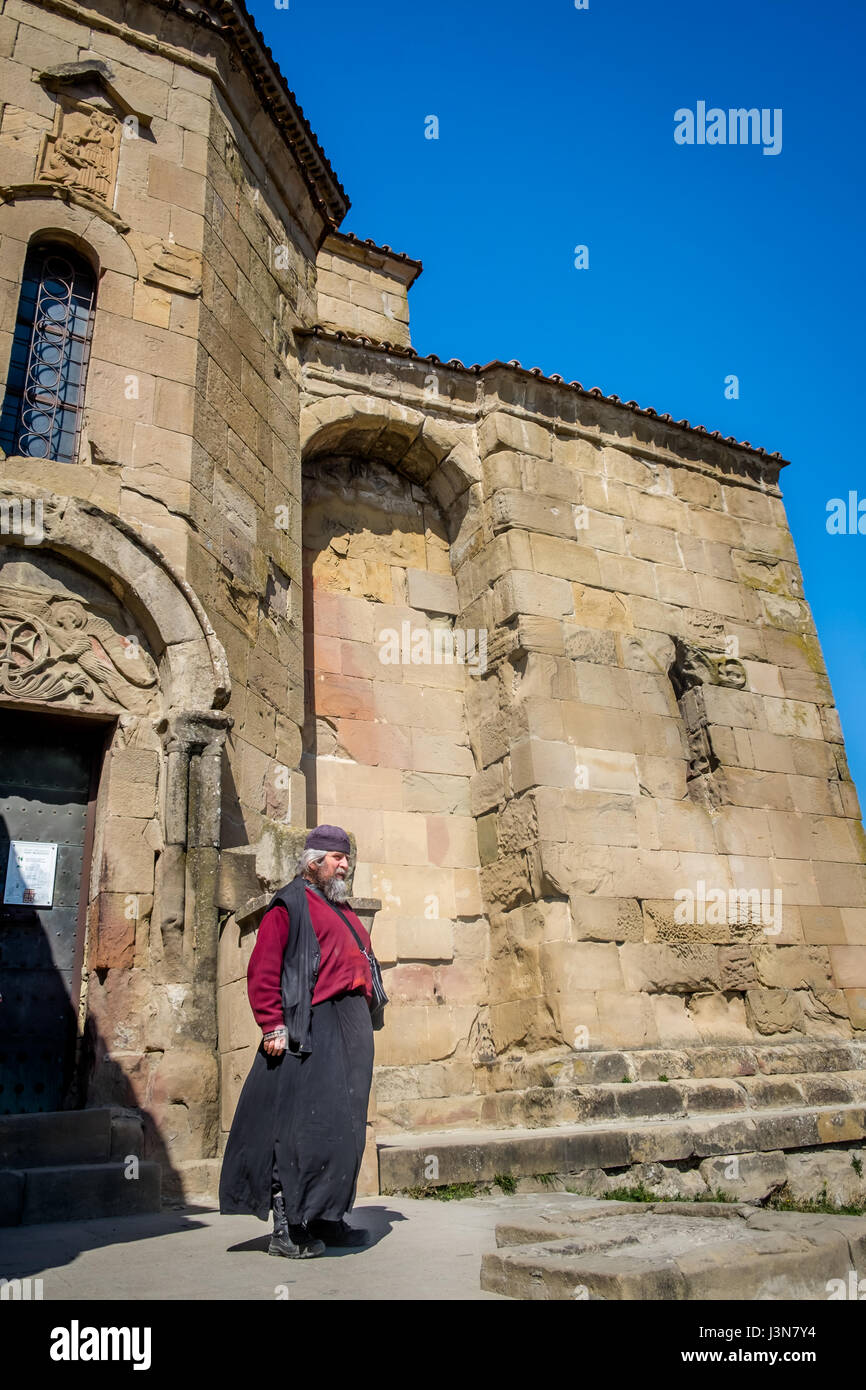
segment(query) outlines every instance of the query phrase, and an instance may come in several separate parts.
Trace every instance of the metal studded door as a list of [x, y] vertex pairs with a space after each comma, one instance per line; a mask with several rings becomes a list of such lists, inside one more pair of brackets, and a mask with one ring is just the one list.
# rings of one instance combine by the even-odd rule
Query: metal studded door
[[[74, 1066], [80, 981], [85, 861], [89, 853], [95, 778], [105, 730], [86, 722], [25, 715], [0, 709], [0, 1018], [0, 1114], [58, 1110], [68, 1094]], [[37, 891], [23, 887], [8, 862], [36, 844], [35, 858], [51, 862], [57, 845], [52, 884]], [[34, 896], [38, 905], [27, 905]]]

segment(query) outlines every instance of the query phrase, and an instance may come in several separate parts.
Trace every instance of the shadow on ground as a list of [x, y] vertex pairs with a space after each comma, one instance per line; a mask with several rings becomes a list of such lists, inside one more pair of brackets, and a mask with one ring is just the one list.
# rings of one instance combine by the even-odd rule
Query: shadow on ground
[[[6, 1279], [30, 1277], [48, 1268], [58, 1268], [72, 1263], [83, 1253], [105, 1247], [152, 1239], [160, 1235], [177, 1234], [200, 1230], [205, 1223], [195, 1220], [188, 1209], [136, 1216], [0, 1228], [0, 1269]], [[204, 1207], [191, 1209], [206, 1211]]]
[[[404, 1214], [385, 1206], [364, 1206], [353, 1211], [347, 1223], [355, 1228], [367, 1230], [370, 1237], [368, 1245], [360, 1248], [329, 1248], [321, 1258], [333, 1258], [356, 1255], [372, 1249], [390, 1233], [394, 1224], [408, 1219]], [[266, 1251], [270, 1238], [272, 1228], [269, 1220], [265, 1225], [266, 1229], [262, 1235], [227, 1247], [227, 1253], [233, 1254]]]

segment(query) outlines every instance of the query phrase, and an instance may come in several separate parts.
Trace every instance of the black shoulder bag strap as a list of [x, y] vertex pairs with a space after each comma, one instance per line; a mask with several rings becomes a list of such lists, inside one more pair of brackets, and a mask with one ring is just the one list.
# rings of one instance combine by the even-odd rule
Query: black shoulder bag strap
[[365, 948], [355, 928], [338, 906], [330, 900], [313, 885], [308, 885], [318, 897], [335, 911], [349, 929], [360, 950], [370, 965], [373, 997], [370, 1003], [370, 1009], [374, 1029], [382, 1028], [384, 1020], [384, 1007], [389, 1001], [383, 985], [380, 966], [371, 947], [369, 951]]

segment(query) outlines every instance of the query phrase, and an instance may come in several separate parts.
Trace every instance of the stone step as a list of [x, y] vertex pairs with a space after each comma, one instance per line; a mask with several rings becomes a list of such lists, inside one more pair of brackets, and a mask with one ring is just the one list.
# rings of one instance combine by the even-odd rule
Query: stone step
[[716, 1109], [749, 1110], [767, 1105], [855, 1103], [866, 1099], [866, 1043], [826, 1040], [821, 1042], [697, 1047], [689, 1050], [661, 1049], [598, 1052], [557, 1050], [500, 1060], [476, 1067], [472, 1094], [443, 1090], [441, 1067], [379, 1067], [375, 1075], [379, 1133], [437, 1131], [445, 1129], [554, 1126], [614, 1120], [620, 1115], [664, 1118]]
[[135, 1176], [128, 1176], [130, 1164], [120, 1162], [47, 1166], [17, 1170], [8, 1168], [0, 1172], [0, 1225], [11, 1225], [86, 1220], [109, 1217], [123, 1217], [161, 1211], [161, 1174], [159, 1163], [139, 1160]]
[[673, 1081], [622, 1081], [593, 1084], [573, 1084], [568, 1076], [560, 1073], [555, 1084], [469, 1097], [403, 1100], [397, 1107], [378, 1103], [379, 1136], [384, 1140], [391, 1135], [464, 1128], [476, 1124], [481, 1128], [549, 1127], [579, 1124], [604, 1124], [629, 1119], [670, 1119], [715, 1112], [745, 1113], [766, 1108], [776, 1108], [866, 1103], [866, 1070], [843, 1072], [758, 1075]]
[[496, 1228], [497, 1250], [482, 1257], [481, 1288], [520, 1300], [728, 1300], [791, 1299], [822, 1302], [831, 1297], [858, 1297], [858, 1281], [866, 1272], [866, 1219], [759, 1210], [745, 1205], [673, 1203], [564, 1202], [541, 1204], [534, 1213], [524, 1210]]
[[638, 1118], [655, 1119], [682, 1117], [697, 1113], [729, 1111], [738, 1112], [771, 1108], [866, 1103], [866, 1070], [819, 1075], [804, 1073], [797, 1075], [760, 1075], [684, 1081], [638, 1081], [534, 1088], [516, 1093], [499, 1093], [495, 1110], [489, 1097], [484, 1097], [489, 1118], [519, 1119], [521, 1108], [526, 1116], [542, 1119], [546, 1116], [558, 1123], [589, 1123]]
[[47, 1167], [78, 1163], [95, 1164], [142, 1153], [143, 1123], [137, 1111], [113, 1107], [81, 1110], [0, 1116], [0, 1169]]
[[866, 1070], [866, 1041], [830, 1040], [769, 1044], [721, 1044], [662, 1049], [658, 1048], [598, 1051], [577, 1048], [563, 1054], [562, 1050], [516, 1059], [500, 1059], [488, 1065], [488, 1091], [519, 1089], [534, 1085], [562, 1084], [567, 1076], [577, 1083], [598, 1084], [621, 1081], [624, 1074], [632, 1081], [655, 1081], [661, 1073], [673, 1080], [735, 1078], [750, 1075], [791, 1075]]
[[434, 1187], [457, 1183], [487, 1183], [502, 1175], [518, 1178], [583, 1171], [587, 1169], [624, 1169], [637, 1164], [684, 1161], [712, 1156], [813, 1148], [829, 1144], [856, 1143], [866, 1138], [866, 1104], [822, 1105], [810, 1108], [772, 1107], [733, 1115], [723, 1112], [640, 1122], [591, 1123], [533, 1129], [436, 1131], [382, 1135], [378, 1141], [380, 1191], [385, 1193], [420, 1187]]

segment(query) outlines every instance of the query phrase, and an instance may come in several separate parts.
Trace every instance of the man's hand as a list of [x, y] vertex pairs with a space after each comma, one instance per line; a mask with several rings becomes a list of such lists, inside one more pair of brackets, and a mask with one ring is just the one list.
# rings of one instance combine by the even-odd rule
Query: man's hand
[[286, 1027], [282, 1027], [263, 1035], [263, 1049], [267, 1055], [272, 1056], [279, 1055], [286, 1051], [288, 1034]]

